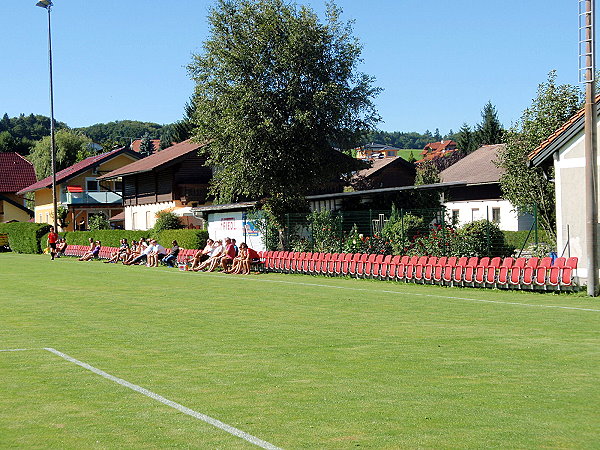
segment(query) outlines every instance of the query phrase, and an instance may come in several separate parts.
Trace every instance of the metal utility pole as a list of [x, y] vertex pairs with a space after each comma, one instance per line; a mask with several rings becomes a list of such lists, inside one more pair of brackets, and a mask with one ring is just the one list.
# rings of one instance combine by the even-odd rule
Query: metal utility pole
[[52, 58], [51, 24], [51, 8], [53, 4], [50, 0], [41, 0], [35, 5], [46, 9], [48, 14], [48, 43], [49, 65], [49, 80], [50, 102], [50, 127], [51, 151], [52, 190], [53, 214], [53, 224], [55, 232], [58, 232], [56, 186], [56, 156], [55, 133], [55, 126], [53, 102], [53, 81]]
[[596, 157], [596, 123], [597, 119], [595, 101], [595, 65], [594, 12], [595, 0], [579, 0], [579, 52], [580, 78], [585, 84], [585, 105], [584, 109], [585, 117], [584, 139], [585, 153], [585, 209], [586, 225], [585, 230], [588, 276], [587, 277], [587, 293], [591, 296], [598, 296], [597, 236], [597, 197], [596, 188], [597, 184], [596, 177], [597, 166]]

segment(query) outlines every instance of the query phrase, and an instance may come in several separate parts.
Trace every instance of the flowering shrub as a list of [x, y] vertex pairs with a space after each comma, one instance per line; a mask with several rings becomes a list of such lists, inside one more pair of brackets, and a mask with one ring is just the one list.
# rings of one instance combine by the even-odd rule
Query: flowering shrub
[[382, 236], [389, 244], [391, 248], [391, 252], [395, 254], [405, 254], [407, 249], [411, 246], [411, 242], [423, 231], [425, 227], [423, 218], [411, 214], [399, 215], [393, 211], [391, 216], [382, 231]]
[[340, 218], [333, 215], [331, 211], [327, 210], [321, 211], [314, 211], [308, 215], [307, 219], [312, 236], [314, 252], [336, 252], [340, 251], [341, 243], [341, 227]]

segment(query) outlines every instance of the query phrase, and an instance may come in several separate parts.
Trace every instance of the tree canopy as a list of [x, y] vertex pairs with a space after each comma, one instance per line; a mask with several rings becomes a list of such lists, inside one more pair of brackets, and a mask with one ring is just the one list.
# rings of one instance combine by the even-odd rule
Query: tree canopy
[[[9, 118], [8, 114], [5, 113], [0, 121], [0, 152], [16, 152], [23, 155], [27, 155], [37, 141], [50, 134], [50, 118], [42, 115], [29, 114], [28, 116], [21, 114], [17, 117]], [[55, 121], [56, 129], [62, 129], [67, 128], [65, 123]]]
[[[56, 166], [57, 172], [70, 166], [92, 155], [90, 148], [91, 140], [82, 134], [73, 132], [62, 128], [55, 133], [56, 155]], [[50, 137], [46, 136], [36, 143], [28, 158], [34, 166], [37, 178], [39, 180], [51, 175], [51, 146]]]
[[477, 146], [496, 144], [502, 143], [503, 135], [503, 128], [497, 116], [496, 108], [492, 105], [491, 101], [488, 101], [481, 112], [482, 117], [482, 121], [476, 128], [476, 136]]
[[324, 24], [310, 8], [278, 0], [218, 0], [209, 13], [210, 36], [204, 44], [203, 52], [194, 56], [188, 70], [196, 83], [195, 96], [194, 135], [197, 140], [211, 140], [208, 150], [208, 164], [217, 169], [213, 181], [213, 192], [219, 201], [231, 201], [242, 198], [262, 198], [278, 219], [312, 188], [350, 169], [351, 158], [336, 158], [334, 147], [347, 148], [359, 145], [367, 132], [379, 119], [371, 99], [380, 91], [373, 86], [373, 78], [357, 71], [362, 48], [352, 34], [351, 25], [340, 21], [340, 10], [333, 4], [328, 5]]
[[553, 236], [556, 236], [555, 221], [555, 193], [554, 186], [544, 175], [541, 168], [528, 167], [528, 154], [534, 150], [580, 108], [582, 99], [580, 88], [569, 85], [556, 85], [556, 71], [551, 71], [548, 76], [548, 80], [538, 86], [537, 96], [533, 100], [531, 106], [524, 111], [518, 123], [508, 130], [505, 137], [506, 147], [499, 155], [498, 165], [505, 169], [505, 173], [501, 178], [501, 185], [504, 197], [521, 210], [527, 212], [533, 212], [533, 204], [537, 205], [537, 212], [540, 225]]

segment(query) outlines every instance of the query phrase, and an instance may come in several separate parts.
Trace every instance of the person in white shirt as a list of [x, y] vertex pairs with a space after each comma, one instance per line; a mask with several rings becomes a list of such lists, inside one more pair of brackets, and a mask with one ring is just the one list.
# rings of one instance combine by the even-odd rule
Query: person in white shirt
[[157, 267], [159, 262], [167, 253], [166, 249], [162, 245], [158, 244], [156, 240], [150, 240], [150, 251], [147, 258], [147, 267]]
[[152, 250], [153, 248], [152, 246], [148, 246], [142, 250], [139, 256], [136, 257], [129, 261], [122, 263], [125, 265], [134, 265], [144, 261], [148, 261], [148, 256]]

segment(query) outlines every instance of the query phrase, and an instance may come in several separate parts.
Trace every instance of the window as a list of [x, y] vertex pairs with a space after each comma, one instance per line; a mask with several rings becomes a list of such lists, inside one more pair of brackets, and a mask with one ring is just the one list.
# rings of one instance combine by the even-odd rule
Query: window
[[146, 211], [146, 229], [149, 229], [153, 227], [154, 225], [152, 218], [153, 220], [153, 213], [150, 211]]
[[138, 213], [137, 212], [133, 212], [132, 215], [132, 228], [133, 230], [137, 230], [137, 223], [138, 219], [137, 217]]
[[459, 223], [459, 211], [458, 209], [454, 209], [453, 211], [452, 209], [452, 224], [455, 225]]
[[396, 155], [396, 151], [387, 151], [387, 156], [390, 157], [395, 157]]
[[471, 212], [472, 214], [471, 220], [474, 221], [478, 220], [480, 219], [479, 208], [472, 208]]
[[492, 221], [497, 224], [499, 224], [501, 219], [500, 209], [499, 207], [496, 207], [492, 208]]
[[94, 178], [86, 178], [86, 191], [97, 191], [99, 190], [98, 181]]

